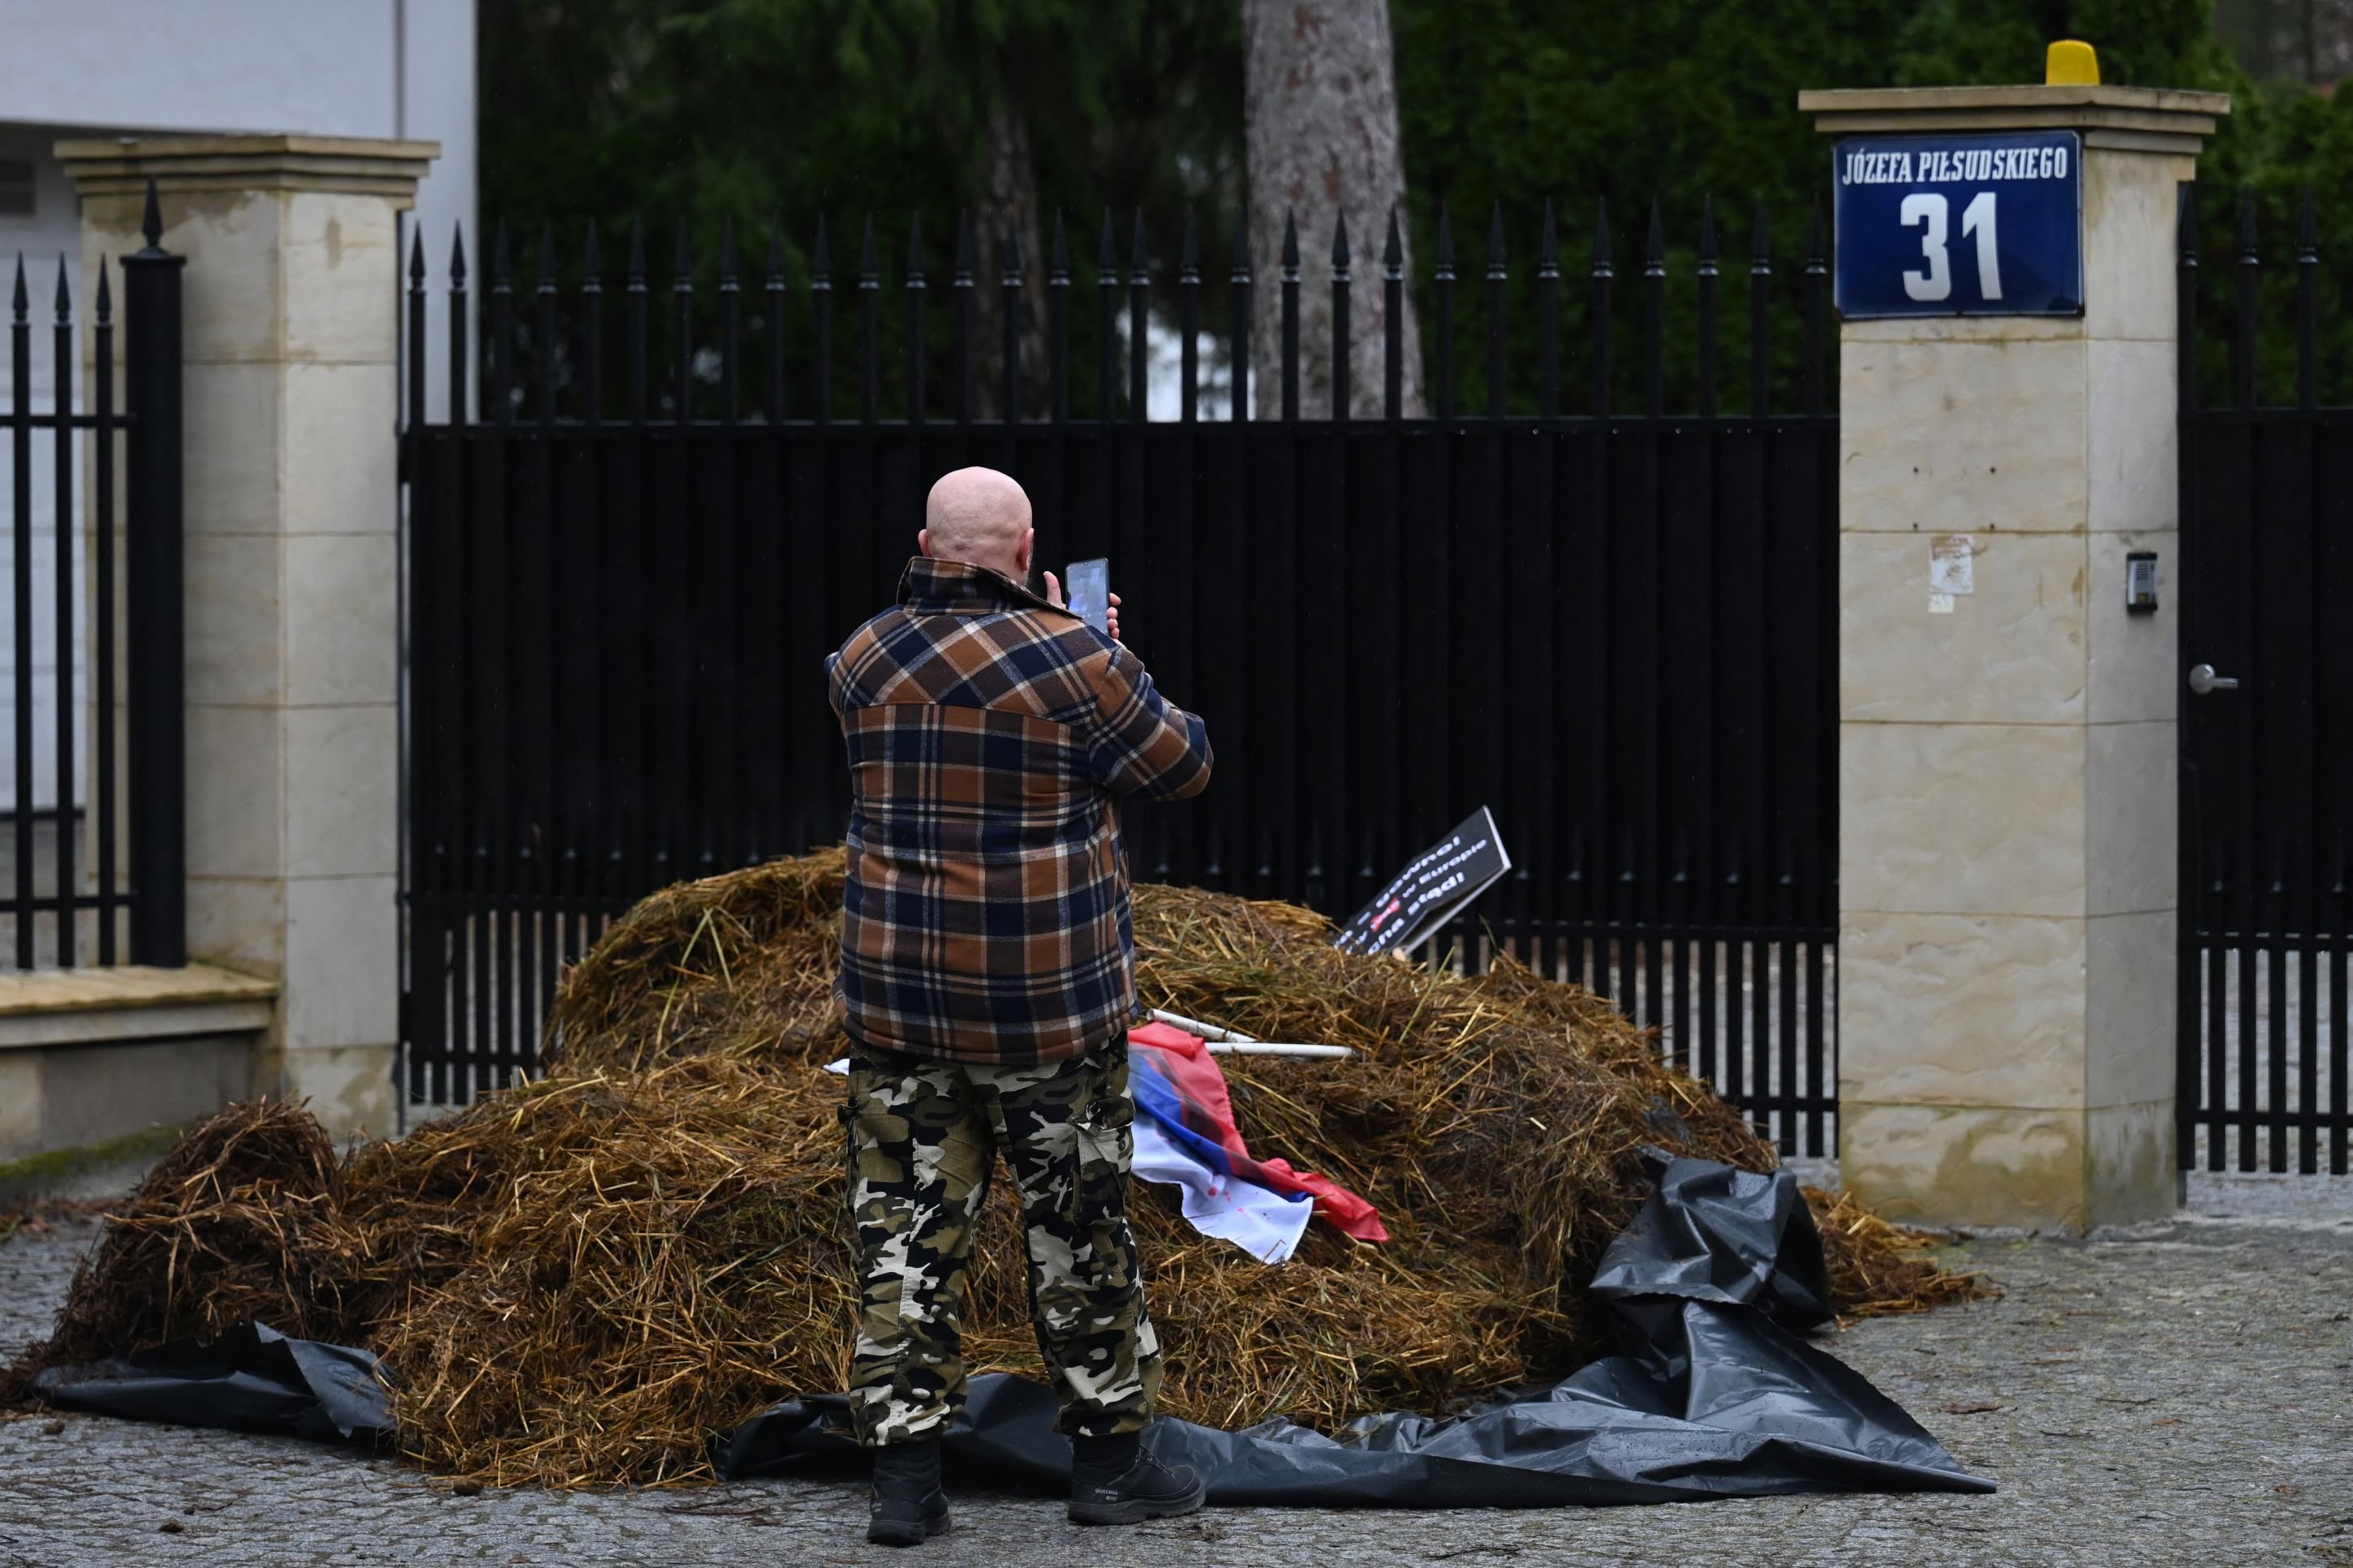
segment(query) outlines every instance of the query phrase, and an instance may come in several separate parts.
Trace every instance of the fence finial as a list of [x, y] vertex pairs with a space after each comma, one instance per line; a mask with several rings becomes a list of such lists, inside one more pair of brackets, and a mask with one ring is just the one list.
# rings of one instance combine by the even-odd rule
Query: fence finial
[[676, 222], [672, 284], [673, 291], [680, 293], [691, 292], [693, 266], [687, 224], [682, 216]]
[[164, 226], [160, 213], [160, 205], [157, 183], [153, 175], [147, 178], [142, 224], [142, 230], [148, 250], [159, 249]]
[[2259, 235], [2253, 195], [2251, 188], [2242, 192], [2239, 239], [2241, 248], [2240, 264], [2243, 267], [2255, 267], [2260, 265], [2259, 249]]
[[1697, 270], [1700, 277], [1713, 278], [1718, 275], [1718, 237], [1713, 212], [1712, 193], [1704, 195], [1697, 260]]
[[1230, 281], [1237, 285], [1249, 285], [1252, 280], [1248, 233], [1248, 214], [1246, 208], [1238, 215], [1234, 241]]
[[1050, 257], [1049, 287], [1068, 287], [1070, 280], [1070, 263], [1063, 211], [1057, 205], [1054, 214]]
[[1335, 229], [1332, 255], [1332, 262], [1335, 278], [1342, 280], [1346, 279], [1350, 258], [1345, 212], [1335, 216]]
[[1537, 277], [1541, 279], [1556, 279], [1559, 277], [1556, 231], [1554, 203], [1548, 196], [1544, 204], [1539, 242]]
[[512, 271], [508, 226], [502, 217], [498, 220], [494, 232], [491, 279], [493, 294], [510, 290]]
[[2179, 265], [2194, 269], [2198, 265], [2198, 250], [2200, 242], [2198, 205], [2196, 200], [2197, 187], [2194, 182], [2179, 182], [2177, 193], [2177, 230]]
[[57, 325], [62, 327], [69, 325], [71, 305], [66, 257], [61, 250], [58, 258], [58, 279], [54, 302]]
[[1769, 276], [1771, 272], [1771, 246], [1767, 215], [1764, 196], [1759, 193], [1755, 201], [1752, 221], [1751, 273], [1753, 277]]
[[582, 284], [584, 292], [601, 292], [601, 261], [598, 226], [593, 216], [587, 220], [584, 240]]
[[453, 224], [452, 243], [449, 268], [449, 280], [452, 292], [463, 293], [467, 279], [467, 268], [462, 232], [462, 223]]
[[2299, 264], [2317, 265], [2317, 235], [2316, 205], [2312, 187], [2308, 183], [2304, 189], [2299, 236]]
[[1493, 203], [1491, 213], [1491, 226], [1488, 242], [1488, 263], [1486, 277], [1491, 281], [1503, 281], [1507, 279], [1504, 233], [1499, 199]]
[[1284, 280], [1288, 282], [1297, 282], [1300, 262], [1295, 210], [1287, 209], [1284, 239], [1280, 259]]
[[647, 260], [643, 221], [640, 216], [632, 219], [631, 233], [627, 265], [626, 285], [630, 291], [642, 292], [646, 287]]
[[1822, 205], [1820, 194], [1816, 193], [1810, 201], [1807, 262], [1806, 272], [1810, 275], [1820, 275], [1827, 272], [1826, 237]]
[[422, 244], [422, 234], [420, 226], [412, 235], [412, 253], [409, 270], [409, 275], [412, 287], [422, 287], [426, 278], [426, 267]]
[[1451, 214], [1448, 203], [1441, 199], [1439, 216], [1435, 279], [1442, 282], [1451, 282], [1454, 279], [1454, 245], [1451, 224]]
[[102, 256], [98, 274], [98, 285], [95, 302], [95, 325], [100, 328], [111, 326], [111, 302], [109, 277], [111, 258]]
[[1665, 253], [1661, 206], [1655, 195], [1651, 204], [1644, 251], [1644, 276], [1653, 278], [1663, 278], [1665, 274], [1664, 260]]
[[1403, 246], [1398, 205], [1393, 202], [1388, 213], [1388, 228], [1382, 258], [1386, 280], [1402, 281]]
[[555, 293], [555, 267], [554, 246], [552, 220], [543, 220], [537, 265], [537, 291], [543, 294]]
[[1000, 246], [1001, 282], [1005, 288], [1018, 289], [1023, 281], [1022, 264], [1017, 233], [1008, 226]]
[[1131, 286], [1147, 287], [1150, 280], [1144, 214], [1140, 206], [1134, 210], [1130, 249]]
[[781, 291], [784, 287], [784, 276], [781, 213], [772, 213], [768, 234], [768, 244], [765, 263], [765, 288], [771, 291]]
[[879, 275], [876, 232], [872, 215], [870, 209], [865, 216], [860, 264], [860, 288], [868, 290], [879, 289]]
[[812, 255], [812, 290], [829, 290], [831, 268], [828, 223], [825, 214], [821, 211], [818, 216]]
[[720, 268], [720, 288], [723, 292], [737, 291], [740, 259], [735, 226], [733, 216], [729, 215], [723, 219], [722, 242]]
[[954, 285], [960, 288], [973, 287], [975, 238], [971, 215], [967, 209], [960, 209], [953, 262]]
[[1607, 211], [1606, 198], [1597, 201], [1597, 219], [1591, 263], [1591, 276], [1599, 279], [1614, 277], [1613, 245]]
[[908, 253], [906, 265], [907, 287], [911, 289], [924, 288], [927, 263], [923, 246], [920, 212], [911, 214]]
[[1099, 237], [1098, 264], [1098, 283], [1116, 281], [1118, 260], [1114, 221], [1111, 208], [1107, 205], [1103, 208]]

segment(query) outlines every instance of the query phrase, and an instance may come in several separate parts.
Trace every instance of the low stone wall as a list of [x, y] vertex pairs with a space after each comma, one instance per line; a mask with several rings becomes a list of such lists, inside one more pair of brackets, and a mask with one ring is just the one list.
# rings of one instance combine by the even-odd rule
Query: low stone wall
[[130, 967], [39, 972], [0, 977], [0, 1198], [61, 1194], [102, 1178], [120, 1185], [122, 1173], [153, 1158], [174, 1130], [254, 1092], [258, 1049], [272, 1020], [279, 988], [275, 983], [206, 966], [175, 970]]

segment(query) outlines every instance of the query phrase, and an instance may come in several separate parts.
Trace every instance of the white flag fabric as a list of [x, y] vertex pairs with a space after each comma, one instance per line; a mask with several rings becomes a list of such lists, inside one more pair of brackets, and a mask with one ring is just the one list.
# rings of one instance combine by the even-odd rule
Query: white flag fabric
[[1286, 1195], [1248, 1181], [1214, 1171], [1173, 1143], [1155, 1117], [1139, 1114], [1134, 1124], [1134, 1174], [1142, 1179], [1182, 1187], [1182, 1212], [1201, 1234], [1229, 1241], [1266, 1263], [1281, 1263], [1292, 1257], [1313, 1215], [1314, 1204], [1306, 1194]]

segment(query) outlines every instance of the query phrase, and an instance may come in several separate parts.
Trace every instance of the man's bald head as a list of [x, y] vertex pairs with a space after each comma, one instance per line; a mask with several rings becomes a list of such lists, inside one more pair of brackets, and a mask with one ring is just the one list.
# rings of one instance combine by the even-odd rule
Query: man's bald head
[[1032, 536], [1030, 502], [1018, 484], [1008, 475], [987, 468], [969, 467], [944, 474], [930, 490], [919, 547], [926, 556], [969, 563], [998, 572], [1018, 583], [1026, 582], [1029, 568]]

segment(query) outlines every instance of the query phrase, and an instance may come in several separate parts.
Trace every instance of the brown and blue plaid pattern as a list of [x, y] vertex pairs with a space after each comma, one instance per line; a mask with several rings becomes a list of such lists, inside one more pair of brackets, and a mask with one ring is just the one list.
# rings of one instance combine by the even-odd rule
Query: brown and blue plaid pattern
[[1162, 700], [1142, 663], [1119, 645], [996, 573], [969, 563], [916, 558], [902, 576], [900, 604], [863, 624], [828, 662], [830, 695], [845, 735], [853, 789], [838, 1003], [850, 1035], [867, 1046], [967, 1062], [1017, 1064], [1060, 1059], [1099, 1046], [1124, 1030], [1134, 1005], [1128, 869], [1118, 835], [1118, 798], [1178, 799], [1201, 791], [1213, 762], [1203, 722]]

